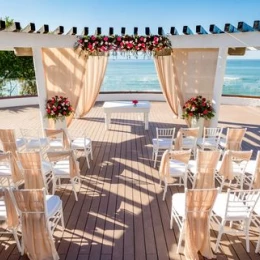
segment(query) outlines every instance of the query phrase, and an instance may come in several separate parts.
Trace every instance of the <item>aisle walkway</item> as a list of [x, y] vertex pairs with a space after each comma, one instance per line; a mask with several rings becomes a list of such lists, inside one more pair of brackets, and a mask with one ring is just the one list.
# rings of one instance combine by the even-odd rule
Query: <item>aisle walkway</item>
[[[115, 114], [112, 119], [110, 131], [105, 131], [102, 103], [98, 103], [85, 118], [73, 121], [69, 128], [70, 134], [81, 136], [86, 129], [87, 134], [93, 141], [94, 159], [91, 163], [91, 168], [87, 170], [85, 158], [80, 157], [81, 172], [83, 183], [79, 192], [79, 201], [75, 202], [70, 186], [56, 193], [61, 196], [63, 203], [66, 228], [63, 235], [57, 230], [55, 234], [56, 246], [61, 259], [97, 260], [118, 259], [145, 259], [149, 260], [158, 259], [185, 259], [184, 254], [176, 255], [176, 242], [179, 236], [176, 226], [171, 231], [169, 227], [171, 200], [171, 194], [177, 192], [177, 188], [170, 189], [166, 196], [166, 200], [162, 202], [162, 190], [158, 185], [158, 170], [153, 168], [151, 140], [155, 135], [155, 127], [177, 127], [184, 126], [184, 121], [173, 117], [166, 103], [162, 102], [152, 102], [149, 131], [144, 131], [141, 114]], [[243, 145], [243, 149], [260, 149], [260, 108], [221, 106], [220, 126], [246, 126], [248, 130]], [[37, 107], [20, 108], [0, 110], [0, 128], [15, 128], [19, 135], [19, 128], [31, 128], [40, 126], [39, 112]], [[247, 254], [245, 248], [245, 241], [243, 237], [229, 236], [224, 235], [221, 244], [221, 250], [216, 259], [260, 259], [260, 255], [254, 253], [258, 233], [252, 228], [250, 232], [251, 245], [251, 253]], [[12, 237], [1, 235], [0, 240], [0, 259], [27, 259], [27, 257], [20, 257]], [[213, 225], [212, 236], [212, 247], [216, 241], [217, 227]]]

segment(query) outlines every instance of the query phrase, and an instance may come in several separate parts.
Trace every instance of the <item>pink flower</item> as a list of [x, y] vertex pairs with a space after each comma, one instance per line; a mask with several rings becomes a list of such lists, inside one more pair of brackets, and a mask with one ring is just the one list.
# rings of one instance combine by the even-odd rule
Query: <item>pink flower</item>
[[91, 36], [91, 40], [94, 40], [92, 41], [96, 40], [96, 38], [93, 34], [93, 36]]
[[104, 39], [104, 41], [108, 41], [108, 37], [106, 36], [102, 39]]
[[119, 41], [121, 41], [121, 37], [119, 36], [117, 37], [117, 41], [121, 42]]

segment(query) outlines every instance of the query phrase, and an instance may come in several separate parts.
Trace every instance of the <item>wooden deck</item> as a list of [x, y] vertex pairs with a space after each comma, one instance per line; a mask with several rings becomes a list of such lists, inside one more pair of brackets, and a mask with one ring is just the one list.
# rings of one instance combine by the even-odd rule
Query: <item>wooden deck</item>
[[[79, 158], [81, 167], [82, 183], [78, 195], [79, 199], [76, 203], [70, 186], [57, 192], [62, 197], [66, 228], [63, 234], [58, 230], [54, 233], [57, 250], [61, 259], [97, 260], [120, 259], [128, 260], [137, 259], [144, 260], [185, 259], [183, 253], [176, 255], [176, 250], [179, 233], [175, 225], [174, 230], [169, 229], [171, 201], [171, 193], [179, 192], [177, 188], [170, 189], [166, 196], [166, 200], [162, 202], [162, 190], [158, 184], [158, 170], [153, 168], [151, 139], [155, 136], [155, 127], [176, 127], [176, 132], [180, 126], [184, 126], [184, 120], [175, 119], [165, 102], [152, 102], [150, 117], [149, 131], [145, 132], [141, 114], [113, 114], [109, 132], [105, 130], [102, 103], [98, 103], [85, 118], [74, 120], [69, 128], [70, 134], [81, 136], [85, 130], [93, 142], [94, 159], [91, 163], [91, 168], [87, 169], [84, 156]], [[254, 157], [260, 145], [260, 108], [229, 106], [221, 106], [220, 126], [246, 126], [248, 130], [243, 145], [243, 149], [254, 149]], [[221, 250], [216, 259], [238, 259], [242, 260], [253, 259], [260, 259], [260, 255], [254, 253], [256, 244], [259, 234], [255, 228], [251, 228], [250, 233], [250, 254], [246, 253], [244, 236], [223, 235], [221, 243]], [[38, 108], [34, 107], [20, 108], [0, 110], [0, 128], [15, 128], [19, 136], [19, 128], [39, 127], [40, 123]], [[2, 235], [0, 239], [0, 259], [27, 259], [26, 255], [21, 257], [18, 252], [12, 236]], [[212, 248], [215, 246], [217, 231], [218, 227], [213, 223], [211, 233]], [[184, 188], [180, 188], [181, 193]]]

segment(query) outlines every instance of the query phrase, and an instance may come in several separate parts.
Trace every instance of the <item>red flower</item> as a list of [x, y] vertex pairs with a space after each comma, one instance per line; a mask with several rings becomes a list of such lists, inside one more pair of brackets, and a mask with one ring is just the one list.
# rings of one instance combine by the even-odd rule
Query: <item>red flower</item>
[[138, 100], [133, 100], [132, 102], [133, 104], [137, 104], [138, 102]]
[[190, 116], [192, 117], [193, 115], [194, 114], [190, 112], [189, 115]]
[[102, 39], [104, 39], [104, 41], [108, 41], [108, 37], [106, 36]]
[[121, 41], [121, 37], [119, 36], [117, 37], [117, 41], [121, 42], [119, 41]]

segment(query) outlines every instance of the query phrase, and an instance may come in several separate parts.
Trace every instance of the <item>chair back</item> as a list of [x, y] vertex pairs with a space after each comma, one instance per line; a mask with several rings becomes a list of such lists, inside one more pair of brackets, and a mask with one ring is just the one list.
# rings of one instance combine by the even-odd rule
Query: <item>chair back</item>
[[191, 154], [191, 150], [181, 150], [177, 151], [173, 150], [169, 151], [170, 150], [167, 150], [163, 153], [159, 169], [159, 173], [160, 177], [168, 177], [169, 175], [169, 162], [170, 160], [174, 160], [179, 161], [185, 164], [186, 164], [186, 168], [188, 168], [188, 163], [190, 159]]
[[241, 150], [242, 141], [247, 129], [248, 128], [228, 128], [227, 131], [226, 141], [226, 145], [225, 149], [228, 150], [233, 150], [237, 151]]
[[260, 194], [260, 190], [259, 189], [255, 190], [232, 190], [228, 189], [227, 194], [227, 202], [226, 206], [225, 215], [226, 219], [231, 219], [235, 220], [238, 219], [240, 220], [248, 218], [250, 219], [254, 208], [259, 199]]
[[257, 152], [256, 162], [255, 169], [253, 175], [253, 188], [256, 189], [260, 189], [260, 151]]
[[10, 151], [17, 160], [17, 155], [16, 153], [18, 150], [16, 143], [15, 133], [14, 129], [0, 129], [0, 141], [2, 142], [3, 150], [6, 152]]
[[187, 149], [191, 149], [194, 155], [195, 155], [195, 152], [197, 141], [199, 134], [199, 128], [197, 127], [195, 128], [180, 128], [180, 129], [177, 134], [177, 136], [175, 141], [174, 150], [180, 150]]
[[[50, 148], [56, 149], [54, 148], [62, 149], [60, 148], [69, 149], [70, 145], [70, 141], [66, 132], [64, 129], [43, 129], [45, 130], [45, 134], [48, 140]], [[59, 146], [61, 145], [62, 147]]]
[[238, 151], [226, 150], [224, 154], [219, 171], [220, 174], [224, 176], [224, 178], [230, 180], [230, 181], [234, 179], [234, 174], [233, 174], [235, 170], [239, 170], [241, 174], [245, 174], [245, 172], [247, 164], [251, 157], [253, 152], [252, 150], [248, 151]]
[[211, 214], [212, 209], [218, 193], [218, 189], [197, 189], [189, 190], [185, 189], [185, 210], [186, 220], [184, 226], [186, 234], [185, 237], [185, 247], [184, 252], [187, 259], [198, 259], [198, 252], [200, 251], [202, 255], [212, 260], [213, 256], [211, 249], [210, 240], [210, 230], [209, 221]]
[[21, 168], [15, 159], [12, 153], [10, 151], [8, 152], [0, 153], [0, 172], [3, 173], [3, 176], [7, 175], [9, 172], [11, 175], [12, 182], [16, 185], [19, 185], [24, 179]]
[[221, 151], [220, 150], [216, 150], [206, 151], [198, 149], [197, 151], [196, 166], [196, 171], [194, 180], [193, 184], [193, 188], [202, 189], [208, 189], [215, 188], [215, 173], [217, 166], [219, 160], [221, 155]]
[[25, 189], [38, 189], [47, 188], [47, 185], [44, 173], [43, 174], [42, 163], [42, 158], [40, 152], [34, 151], [36, 152], [23, 152], [18, 153], [19, 158], [23, 169], [25, 182]]
[[[174, 137], [175, 133], [175, 128], [160, 128], [156, 127], [156, 136], [158, 145], [159, 147], [159, 140], [168, 140], [169, 142], [169, 143], [173, 144]], [[168, 148], [171, 149], [171, 147]]]
[[23, 243], [23, 251], [28, 255], [30, 259], [59, 259], [52, 237], [47, 217], [47, 209], [45, 196], [46, 196], [44, 189], [40, 189], [30, 190], [25, 189], [25, 190], [13, 190], [13, 196], [21, 218], [22, 233]]
[[[68, 161], [69, 164], [69, 169], [70, 178], [79, 177], [80, 177], [80, 170], [78, 160], [77, 162], [76, 157], [73, 150], [67, 150], [65, 151], [51, 151], [47, 152], [47, 157], [48, 155], [49, 160], [52, 164], [53, 168], [54, 167], [58, 165], [57, 163], [61, 161]], [[68, 164], [64, 164], [64, 165], [68, 165]]]
[[202, 149], [206, 148], [213, 149], [218, 149], [218, 147], [223, 128], [219, 127], [214, 128], [210, 128], [204, 127], [204, 131], [202, 141]]

